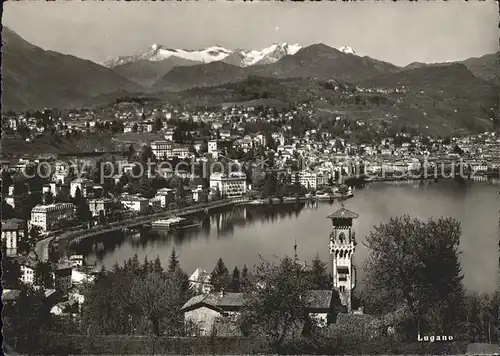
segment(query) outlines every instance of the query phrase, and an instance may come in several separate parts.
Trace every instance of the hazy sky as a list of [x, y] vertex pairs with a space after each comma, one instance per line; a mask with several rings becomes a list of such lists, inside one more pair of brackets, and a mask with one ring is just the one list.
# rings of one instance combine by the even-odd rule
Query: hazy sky
[[430, 62], [464, 59], [498, 51], [498, 8], [493, 0], [482, 2], [477, 1], [393, 2], [342, 2], [320, 3], [262, 2], [244, 3], [240, 0], [233, 2], [127, 2], [25, 1], [4, 3], [3, 24], [9, 27], [30, 42], [43, 48], [74, 55], [98, 62], [118, 55], [129, 55], [147, 50], [154, 42], [173, 48], [197, 49], [217, 44], [229, 48], [248, 48], [261, 49], [275, 42], [299, 43], [305, 45], [321, 42], [333, 47], [350, 46], [360, 55], [367, 55], [399, 65], [405, 65], [415, 61]]

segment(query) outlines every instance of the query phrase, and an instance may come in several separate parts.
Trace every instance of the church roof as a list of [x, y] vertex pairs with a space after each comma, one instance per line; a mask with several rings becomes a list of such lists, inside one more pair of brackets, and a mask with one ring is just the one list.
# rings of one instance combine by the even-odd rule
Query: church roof
[[340, 218], [355, 219], [360, 215], [347, 209], [343, 207], [326, 217], [330, 219], [338, 218]]

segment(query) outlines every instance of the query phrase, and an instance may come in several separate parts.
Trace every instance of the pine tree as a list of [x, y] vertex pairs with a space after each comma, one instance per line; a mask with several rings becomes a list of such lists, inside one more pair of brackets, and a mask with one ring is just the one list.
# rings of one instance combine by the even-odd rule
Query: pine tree
[[249, 274], [248, 269], [246, 265], [244, 265], [244, 266], [241, 273], [240, 282], [240, 290], [243, 290], [248, 287], [249, 281], [248, 282]]
[[325, 289], [331, 289], [332, 285], [332, 281], [329, 276], [326, 265], [319, 257], [319, 255], [316, 255], [312, 262], [311, 271], [311, 277], [313, 288], [318, 290]]
[[175, 248], [173, 248], [171, 254], [169, 258], [169, 262], [168, 271], [170, 272], [174, 272], [179, 266], [179, 262], [177, 254], [176, 256]]
[[143, 269], [143, 274], [145, 275], [149, 273], [151, 268], [150, 263], [147, 258], [147, 256], [145, 256], [142, 271]]
[[229, 288], [231, 292], [240, 292], [240, 272], [237, 266], [236, 266], [233, 271], [231, 282], [230, 284], [230, 288]]
[[214, 287], [214, 291], [228, 290], [231, 279], [230, 278], [229, 272], [225, 264], [220, 257], [211, 275], [211, 280]]
[[153, 271], [156, 273], [160, 273], [161, 275], [164, 271], [163, 268], [161, 264], [161, 261], [158, 255], [157, 256], [153, 264]]

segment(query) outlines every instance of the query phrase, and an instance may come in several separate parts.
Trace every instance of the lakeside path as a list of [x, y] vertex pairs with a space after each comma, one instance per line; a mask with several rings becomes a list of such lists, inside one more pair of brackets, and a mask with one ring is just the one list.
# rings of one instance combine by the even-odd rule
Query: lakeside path
[[37, 242], [35, 248], [36, 255], [40, 261], [47, 261], [49, 247], [51, 243], [63, 240], [79, 241], [84, 238], [123, 229], [129, 227], [136, 226], [152, 222], [152, 220], [172, 216], [182, 216], [204, 211], [209, 211], [214, 209], [237, 204], [243, 204], [249, 200], [245, 198], [237, 198], [218, 201], [205, 204], [196, 205], [184, 208], [167, 210], [157, 213], [149, 215], [135, 217], [111, 223], [105, 226], [97, 226], [89, 229], [79, 228], [73, 228], [59, 234], [47, 237]]

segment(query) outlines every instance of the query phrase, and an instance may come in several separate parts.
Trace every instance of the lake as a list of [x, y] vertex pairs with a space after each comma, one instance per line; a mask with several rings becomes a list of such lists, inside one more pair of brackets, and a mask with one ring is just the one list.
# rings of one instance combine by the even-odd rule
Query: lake
[[[220, 256], [231, 271], [236, 265], [241, 269], [245, 263], [249, 268], [262, 259], [275, 259], [286, 255], [293, 256], [295, 240], [299, 259], [310, 261], [318, 254], [324, 261], [329, 263], [329, 234], [332, 228], [331, 221], [325, 217], [340, 207], [339, 203], [321, 202], [315, 205], [310, 203], [239, 207], [197, 218], [201, 226], [170, 233], [149, 231], [133, 234], [117, 233], [101, 237], [96, 241], [86, 241], [74, 247], [74, 252], [86, 254], [88, 263], [95, 263], [111, 268], [116, 262], [120, 263], [137, 253], [141, 261], [146, 257], [153, 260], [158, 255], [165, 267], [173, 247], [180, 257], [181, 267], [190, 275], [198, 266], [210, 272]], [[472, 292], [492, 292], [497, 290], [499, 282], [499, 213], [500, 203], [499, 186], [490, 182], [460, 182], [448, 180], [436, 182], [432, 181], [419, 182], [375, 183], [355, 191], [355, 196], [346, 201], [346, 208], [359, 213], [359, 218], [353, 222], [358, 242], [354, 256], [354, 263], [357, 267], [358, 288], [362, 288], [362, 265], [369, 252], [362, 242], [372, 228], [391, 217], [406, 214], [423, 219], [442, 216], [454, 218], [461, 222], [462, 236], [460, 245], [465, 287]]]

